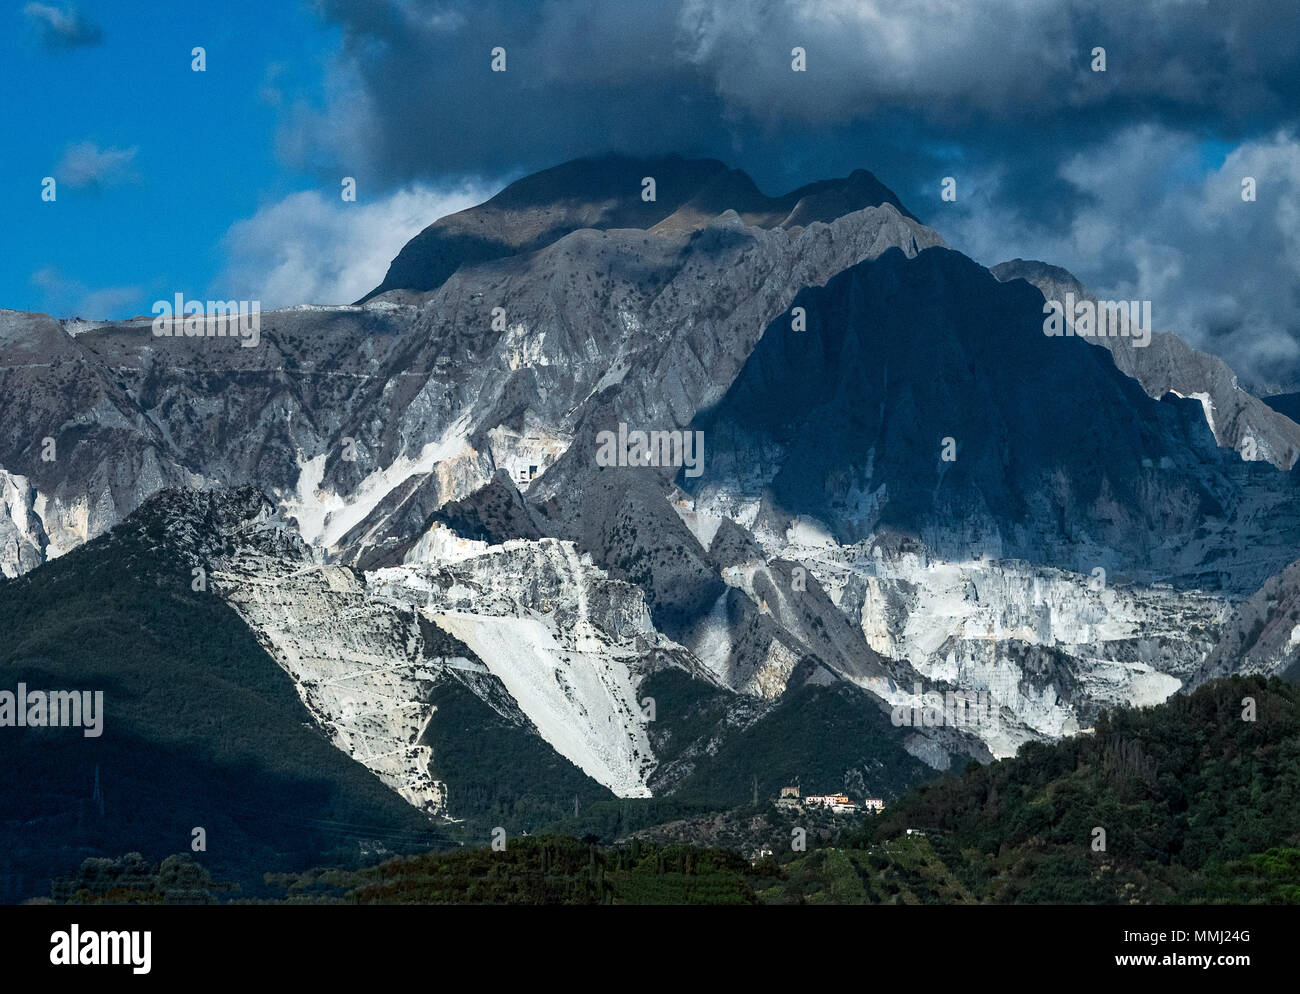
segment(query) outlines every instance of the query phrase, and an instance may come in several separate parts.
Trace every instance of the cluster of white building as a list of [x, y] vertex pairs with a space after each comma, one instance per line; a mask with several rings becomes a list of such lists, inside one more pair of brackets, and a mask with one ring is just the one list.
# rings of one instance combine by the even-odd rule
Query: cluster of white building
[[784, 807], [796, 807], [804, 809], [821, 807], [837, 814], [853, 814], [860, 810], [879, 812], [885, 807], [881, 798], [865, 798], [860, 809], [858, 804], [843, 794], [811, 795], [801, 796], [799, 786], [788, 786], [781, 789], [778, 805]]

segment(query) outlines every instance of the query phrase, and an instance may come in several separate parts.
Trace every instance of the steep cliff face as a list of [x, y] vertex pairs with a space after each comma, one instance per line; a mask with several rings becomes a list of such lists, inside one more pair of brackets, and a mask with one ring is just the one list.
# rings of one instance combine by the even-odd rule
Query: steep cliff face
[[[910, 261], [896, 251], [859, 264], [793, 302], [807, 313], [807, 330], [799, 330], [788, 315], [773, 321], [723, 399], [692, 423], [710, 441], [706, 472], [677, 481], [696, 498], [696, 510], [737, 519], [770, 545], [800, 531], [846, 545], [883, 533], [911, 537], [939, 558], [1018, 558], [1086, 573], [1097, 567], [1145, 582], [1169, 576], [1182, 586], [1204, 585], [1211, 570], [1218, 585], [1244, 595], [1291, 558], [1287, 548], [1295, 533], [1293, 479], [1281, 473], [1258, 472], [1215, 444], [1197, 403], [1168, 397], [1157, 402], [1114, 366], [1109, 353], [1075, 338], [1043, 335], [1041, 294], [1022, 282], [1002, 283], [958, 253], [935, 247]], [[1245, 556], [1224, 535], [1250, 530], [1256, 543]], [[1273, 539], [1255, 522], [1273, 514], [1284, 533]]]
[[1005, 725], [986, 740], [996, 755], [1011, 755], [1025, 738], [1056, 738], [1092, 726], [1099, 710], [1125, 704], [1158, 704], [1188, 681], [1212, 645], [1230, 609], [1225, 599], [1195, 591], [1107, 584], [1103, 573], [1083, 575], [1018, 561], [926, 561], [915, 553], [874, 555], [861, 548], [827, 556], [824, 549], [798, 551], [834, 593], [840, 607], [861, 627], [870, 645], [883, 654], [912, 661], [927, 683], [938, 681], [988, 694], [1011, 714], [1022, 729]]
[[[431, 692], [451, 671], [478, 675], [465, 684], [501, 715], [525, 727], [579, 769], [620, 796], [646, 796], [645, 780], [655, 764], [635, 686], [642, 675], [664, 665], [695, 669], [689, 654], [654, 631], [639, 590], [606, 578], [570, 546], [548, 540], [479, 547], [465, 542], [461, 556], [362, 573], [345, 566], [327, 564], [277, 518], [241, 524], [218, 555], [206, 555], [215, 589], [239, 612], [282, 668], [292, 676], [307, 707], [334, 743], [422, 810], [437, 815], [450, 814], [443, 784], [429, 774], [436, 760], [427, 744], [429, 723], [440, 721]], [[268, 533], [286, 536], [286, 545], [268, 549]], [[453, 655], [438, 648], [444, 641], [464, 648]]]
[[0, 576], [15, 577], [36, 567], [49, 556], [50, 539], [45, 530], [45, 524], [36, 509], [40, 496], [27, 478], [0, 471]]
[[[681, 640], [724, 682], [760, 699], [779, 698], [792, 686], [790, 658], [816, 657], [837, 678], [861, 687], [889, 709], [914, 706], [917, 693], [953, 694], [987, 703], [988, 719], [961, 730], [994, 756], [1013, 755], [1023, 742], [1073, 735], [1092, 726], [1099, 710], [1125, 703], [1156, 703], [1190, 683], [1232, 612], [1232, 601], [1221, 595], [1160, 584], [1117, 582], [1101, 567], [1085, 575], [1021, 560], [990, 560], [977, 555], [954, 561], [935, 555], [916, 540], [883, 534], [856, 544], [842, 544], [804, 520], [784, 534], [755, 539], [738, 523], [684, 501], [678, 510], [701, 541], [709, 538], [726, 590]], [[946, 724], [920, 733], [932, 742], [912, 744], [928, 752], [936, 744], [951, 752], [971, 752]]]
[[[1155, 332], [1145, 347], [1135, 347], [1132, 339], [1119, 336], [1087, 337], [1082, 340], [1110, 350], [1118, 369], [1137, 380], [1150, 396], [1157, 399], [1170, 392], [1199, 401], [1208, 425], [1220, 445], [1238, 452], [1244, 459], [1267, 461], [1282, 469], [1291, 469], [1300, 455], [1300, 426], [1284, 413], [1239, 387], [1236, 375], [1222, 359], [1192, 348], [1171, 332]], [[1039, 289], [1046, 300], [1064, 302], [1068, 292], [1077, 301], [1097, 302], [1097, 297], [1066, 270], [1040, 262], [1017, 259], [994, 266], [991, 271], [1001, 281], [1023, 279]]]
[[1300, 677], [1300, 560], [1290, 564], [1275, 576], [1268, 579], [1253, 595], [1241, 602], [1220, 629], [1219, 639], [1189, 682], [1189, 689], [1209, 680], [1238, 673], [1276, 675], [1295, 681]]
[[[11, 573], [105, 531], [152, 493], [167, 486], [257, 485], [298, 519], [305, 538], [352, 561], [386, 555], [443, 503], [466, 496], [502, 469], [513, 478], [543, 475], [566, 451], [590, 407], [617, 397], [624, 417], [675, 428], [721, 394], [766, 325], [804, 285], [821, 283], [848, 265], [896, 246], [911, 254], [941, 242], [865, 172], [775, 198], [762, 197], [743, 176], [707, 160], [615, 160], [574, 163], [515, 185], [489, 203], [457, 215], [413, 240], [394, 267], [424, 274], [402, 293], [381, 295], [363, 306], [301, 307], [262, 314], [256, 348], [231, 337], [154, 337], [149, 319], [89, 326], [11, 312], [0, 313], [0, 388], [14, 401], [0, 410], [0, 469], [29, 489], [7, 517], [15, 538], [1, 553]], [[464, 239], [442, 232], [449, 226], [479, 232], [499, 251], [447, 249]], [[658, 201], [641, 201], [641, 177], [659, 172]], [[454, 257], [446, 265], [425, 259], [430, 237]], [[43, 540], [31, 521], [22, 525], [23, 505], [35, 509]], [[41, 458], [47, 436], [57, 445], [54, 458]]]

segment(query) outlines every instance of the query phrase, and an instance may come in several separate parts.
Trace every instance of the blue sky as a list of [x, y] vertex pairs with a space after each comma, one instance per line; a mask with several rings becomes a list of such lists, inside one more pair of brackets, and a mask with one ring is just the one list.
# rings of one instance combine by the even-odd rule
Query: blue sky
[[[87, 318], [147, 313], [150, 301], [177, 291], [203, 294], [222, 264], [221, 241], [234, 220], [255, 213], [261, 205], [323, 181], [285, 165], [276, 154], [275, 132], [281, 111], [273, 92], [320, 93], [327, 55], [337, 47], [339, 32], [300, 4], [235, 2], [228, 4], [84, 3], [82, 17], [102, 28], [99, 44], [52, 48], [43, 42], [39, 23], [23, 11], [27, 4], [6, 5], [0, 25], [0, 77], [3, 81], [5, 153], [0, 159], [0, 197], [6, 265], [0, 269], [0, 307], [62, 311], [97, 293], [112, 311]], [[90, 154], [86, 173], [60, 181], [54, 204], [41, 201], [41, 178], [58, 174], [68, 149], [80, 147], [87, 162], [86, 143], [110, 157], [106, 162]], [[207, 72], [193, 72], [190, 52], [197, 45], [207, 49]], [[97, 161], [109, 165], [100, 182], [91, 181]]]

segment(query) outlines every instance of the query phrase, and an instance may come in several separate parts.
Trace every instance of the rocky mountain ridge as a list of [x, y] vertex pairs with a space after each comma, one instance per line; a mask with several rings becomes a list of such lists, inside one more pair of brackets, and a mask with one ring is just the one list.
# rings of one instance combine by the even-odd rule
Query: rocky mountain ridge
[[[0, 570], [20, 576], [144, 513], [156, 517], [289, 677], [312, 720], [336, 747], [429, 817], [456, 819], [461, 809], [441, 750], [467, 733], [454, 722], [471, 713], [493, 743], [543, 756], [556, 780], [620, 798], [726, 788], [779, 735], [794, 755], [814, 740], [848, 783], [905, 784], [929, 769], [1014, 754], [1022, 743], [1084, 733], [1104, 707], [1157, 701], [1243, 664], [1278, 672], [1297, 648], [1281, 636], [1300, 521], [1292, 472], [1300, 427], [1243, 393], [1222, 363], [1157, 334], [1149, 350], [1042, 335], [1043, 295], [1086, 291], [1064, 271], [1018, 260], [990, 271], [948, 248], [867, 172], [766, 198], [744, 175], [711, 160], [613, 159], [575, 162], [518, 182], [485, 204], [437, 222], [411, 241], [363, 304], [265, 312], [256, 349], [217, 337], [154, 337], [148, 320], [86, 324], [0, 311], [0, 511]], [[628, 430], [702, 437], [700, 475], [674, 462], [608, 464], [599, 455], [602, 433], [625, 439]], [[988, 701], [985, 724], [913, 723], [918, 691]], [[644, 177], [656, 178], [656, 200], [642, 199]], [[1243, 459], [1235, 449], [1250, 438], [1259, 458]], [[1263, 615], [1267, 638], [1246, 638]]]

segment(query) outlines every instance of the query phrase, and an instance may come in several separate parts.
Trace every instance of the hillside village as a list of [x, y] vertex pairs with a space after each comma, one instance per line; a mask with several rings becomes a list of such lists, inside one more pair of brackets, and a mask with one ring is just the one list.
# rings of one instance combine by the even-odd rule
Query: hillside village
[[879, 798], [865, 798], [860, 806], [846, 794], [813, 794], [802, 796], [800, 787], [796, 785], [783, 787], [776, 802], [778, 807], [803, 811], [819, 808], [830, 810], [834, 814], [848, 815], [855, 814], [860, 811], [878, 813], [884, 810], [883, 800]]

